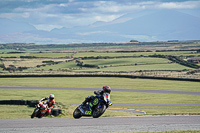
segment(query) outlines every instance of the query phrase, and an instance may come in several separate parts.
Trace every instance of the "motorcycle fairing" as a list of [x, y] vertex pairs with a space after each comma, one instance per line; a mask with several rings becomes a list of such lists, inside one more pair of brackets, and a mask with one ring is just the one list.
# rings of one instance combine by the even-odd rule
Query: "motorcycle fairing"
[[94, 100], [92, 100], [89, 104], [85, 106], [85, 108], [81, 106], [79, 106], [79, 110], [81, 111], [82, 115], [87, 116], [91, 116], [92, 115], [92, 111], [95, 105], [96, 106], [99, 102], [99, 97], [97, 96], [95, 96]]

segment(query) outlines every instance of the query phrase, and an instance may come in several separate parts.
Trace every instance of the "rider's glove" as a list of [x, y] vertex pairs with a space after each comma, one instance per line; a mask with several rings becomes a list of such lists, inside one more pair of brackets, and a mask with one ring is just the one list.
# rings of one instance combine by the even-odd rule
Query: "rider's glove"
[[94, 90], [94, 94], [98, 95], [96, 90], [95, 92]]

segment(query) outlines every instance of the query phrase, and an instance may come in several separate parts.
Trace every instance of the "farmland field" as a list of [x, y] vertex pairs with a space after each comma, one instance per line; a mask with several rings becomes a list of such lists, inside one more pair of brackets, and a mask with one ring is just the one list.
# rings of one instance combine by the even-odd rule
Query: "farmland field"
[[134, 71], [149, 70], [159, 71], [166, 70], [170, 71], [175, 70], [182, 70], [186, 69], [189, 70], [192, 68], [187, 67], [177, 64], [152, 64], [150, 65], [146, 64], [142, 64], [144, 65], [140, 65], [126, 66], [119, 66], [107, 67], [103, 67], [99, 69], [93, 68], [81, 68], [83, 69], [73, 70], [76, 71], [98, 71], [96, 72], [101, 71], [113, 71], [117, 72], [122, 71]]
[[84, 64], [92, 64], [102, 66], [118, 65], [126, 65], [135, 64], [133, 65], [138, 64], [151, 64], [162, 63], [166, 63], [170, 62], [169, 60], [160, 58], [146, 58], [140, 57], [142, 58], [127, 58], [111, 59], [106, 59], [90, 60], [82, 60]]
[[76, 53], [74, 57], [93, 57], [91, 56], [96, 57], [100, 56], [104, 57], [109, 56], [107, 57], [112, 57], [127, 56], [142, 56], [140, 55], [147, 56], [156, 54], [169, 55], [175, 55], [179, 56], [183, 55], [187, 56], [194, 55], [200, 55], [200, 54], [197, 54], [196, 51], [170, 51], [168, 52], [80, 52]]
[[[5, 60], [4, 59], [4, 63], [5, 67], [9, 67], [9, 65], [15, 65], [17, 67], [36, 67], [38, 65], [47, 64], [42, 62], [45, 61], [52, 61], [51, 59], [19, 59], [21, 58], [17, 59], [10, 58]], [[53, 59], [53, 61], [57, 62], [64, 62], [67, 60], [65, 59]]]
[[[173, 77], [180, 78], [200, 79], [199, 63], [188, 63], [187, 58], [200, 58], [200, 52], [197, 51], [200, 49], [200, 45], [199, 41], [185, 41], [177, 43], [161, 42], [141, 43], [137, 44], [128, 43], [94, 44], [46, 45], [24, 44], [6, 44], [0, 45], [0, 76], [8, 75], [12, 78], [0, 78], [0, 86], [16, 86], [51, 87], [67, 87], [100, 88], [105, 85], [111, 86], [111, 88], [160, 90], [187, 91], [199, 91], [199, 82], [171, 80], [164, 80], [146, 79], [134, 78], [98, 77], [98, 74], [125, 75], [129, 75], [157, 77]], [[1, 87], [2, 97], [1, 95], [0, 100], [39, 100], [44, 97], [49, 95], [50, 93], [54, 93], [56, 97], [56, 102], [62, 103], [64, 115], [58, 116], [62, 118], [72, 118], [72, 112], [76, 106], [70, 104], [80, 104], [88, 95], [92, 95], [94, 91], [60, 90], [55, 90], [51, 89], [47, 90], [31, 89], [6, 89]], [[199, 95], [167, 94], [152, 93], [130, 92], [124, 92], [112, 91], [111, 96], [112, 103], [118, 103], [125, 104], [127, 103], [134, 104], [199, 104]], [[144, 110], [148, 115], [199, 114], [200, 106], [197, 105], [193, 106], [186, 106], [114, 106], [112, 108], [126, 108]], [[0, 105], [1, 118], [30, 118], [33, 108], [24, 106], [14, 105], [9, 106], [5, 105]], [[11, 75], [50, 75], [48, 74], [75, 75], [83, 74], [92, 75], [96, 75], [96, 77], [38, 77], [36, 78], [32, 77], [16, 78]], [[139, 114], [118, 112], [109, 110], [102, 116], [126, 116], [137, 115]]]
[[[4, 64], [5, 67], [14, 66], [17, 68], [22, 67], [29, 68], [31, 69], [25, 69], [20, 72], [32, 71], [30, 72], [45, 71], [62, 71], [64, 70], [77, 72], [78, 71], [116, 71], [114, 72], [121, 71], [138, 71], [143, 70], [141, 71], [150, 70], [159, 71], [164, 70], [169, 71], [192, 70], [193, 68], [176, 63], [168, 59], [164, 58], [148, 57], [147, 55], [151, 55], [149, 54], [153, 52], [136, 52], [139, 55], [134, 55], [133, 57], [129, 57], [125, 58], [126, 57], [125, 55], [131, 56], [129, 55], [134, 54], [136, 53], [107, 53], [107, 58], [91, 59], [100, 54], [98, 51], [98, 53], [94, 52], [88, 52], [88, 55], [91, 55], [91, 58], [85, 59], [84, 57], [82, 60], [81, 55], [77, 56], [79, 53], [74, 54], [78, 57], [72, 58], [72, 53], [27, 53], [26, 56], [35, 57], [33, 58], [21, 58], [22, 54], [1, 54], [1, 64]], [[168, 55], [169, 53], [173, 53], [173, 54], [181, 57], [182, 58], [186, 56], [189, 56], [188, 53], [191, 54], [192, 52], [190, 51], [182, 51], [177, 52], [159, 52], [152, 54], [154, 55], [159, 54], [164, 55]], [[82, 62], [82, 65], [87, 64], [91, 65], [98, 66], [98, 70], [97, 68], [86, 67], [78, 65], [77, 60], [77, 58], [79, 62]], [[87, 55], [87, 52], [84, 52], [83, 55]], [[199, 55], [193, 52], [196, 57], [197, 56]], [[120, 55], [123, 55], [123, 57], [120, 57]], [[146, 53], [145, 57], [143, 57], [145, 54]]]
[[[191, 64], [186, 61], [187, 57], [197, 57], [200, 55], [195, 51], [169, 51], [167, 52], [106, 52], [108, 53], [102, 52], [84, 52], [62, 53], [31, 53], [17, 54], [19, 53], [13, 54], [1, 54], [1, 63], [0, 67], [4, 68], [10, 68], [9, 72], [2, 69], [0, 71], [5, 74], [11, 73], [15, 74], [32, 73], [40, 74], [45, 73], [51, 73], [55, 74], [56, 73], [63, 74], [73, 72], [73, 73], [86, 72], [92, 73], [99, 72], [122, 73], [132, 72], [128, 74], [137, 75], [156, 76], [160, 77], [164, 76], [169, 77], [192, 78], [200, 78], [200, 74], [198, 70], [194, 70], [200, 66], [199, 64]], [[179, 60], [175, 61], [168, 58], [168, 56], [171, 56], [174, 55], [173, 58], [180, 58], [181, 62]], [[192, 70], [196, 73], [189, 74]]]

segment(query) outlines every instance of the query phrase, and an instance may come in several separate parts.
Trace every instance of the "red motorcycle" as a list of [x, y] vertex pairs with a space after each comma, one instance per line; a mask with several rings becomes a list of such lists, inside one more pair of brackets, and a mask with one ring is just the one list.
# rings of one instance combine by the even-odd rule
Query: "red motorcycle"
[[44, 102], [40, 102], [36, 105], [34, 106], [36, 106], [31, 116], [31, 118], [38, 117], [39, 118], [43, 118], [41, 117], [46, 116], [46, 114], [48, 110], [47, 111], [48, 106], [49, 105]]

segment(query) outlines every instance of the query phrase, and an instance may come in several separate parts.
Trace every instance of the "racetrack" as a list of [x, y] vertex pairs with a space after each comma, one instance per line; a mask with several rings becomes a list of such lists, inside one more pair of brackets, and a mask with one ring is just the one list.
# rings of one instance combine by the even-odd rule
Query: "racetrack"
[[1, 119], [0, 124], [0, 132], [27, 132], [31, 133], [36, 132], [60, 132], [58, 133], [66, 132], [64, 133], [71, 132], [75, 133], [90, 132], [148, 132], [166, 131], [179, 130], [200, 130], [200, 116], [147, 116], [145, 117], [107, 117], [93, 118], [71, 119], [55, 119], [57, 118], [50, 119], [46, 118], [38, 119]]
[[[168, 90], [160, 90], [144, 89], [124, 89], [112, 88], [112, 91], [128, 92], [136, 92], [151, 93], [158, 93], [173, 94], [179, 94], [194, 95], [200, 95], [200, 91], [184, 91]], [[99, 90], [99, 88], [85, 88], [69, 87], [31, 87], [15, 86], [0, 86], [0, 89], [40, 89], [55, 90], [81, 90], [90, 91]]]
[[[175, 94], [192, 95], [200, 95], [200, 91], [182, 91], [166, 90], [160, 90], [144, 89], [124, 89], [112, 88], [112, 91], [129, 92], [134, 92], [151, 93], [156, 93], [171, 94]], [[53, 90], [77, 90], [92, 91], [99, 90], [99, 88], [85, 88], [69, 87], [31, 87], [15, 86], [0, 86], [0, 89], [36, 89]], [[113, 103], [113, 106], [144, 106], [191, 106], [200, 105], [200, 103], [190, 103], [170, 104], [123, 104]]]
[[[46, 118], [38, 119], [0, 119], [0, 132], [25, 132], [33, 133], [38, 132], [71, 132], [75, 133], [90, 132], [156, 132], [161, 131], [184, 130], [200, 130], [200, 116], [196, 115], [191, 116], [191, 115], [183, 116], [161, 116], [127, 117], [102, 117], [94, 119], [94, 118], [70, 119], [64, 119], [54, 118], [50, 119]], [[151, 90], [126, 89], [112, 89], [113, 91], [136, 92], [155, 93], [163, 93], [191, 95], [200, 95], [200, 92], [185, 91], [181, 91]], [[1, 86], [0, 88], [5, 89], [46, 89], [69, 90], [91, 90], [89, 91], [99, 90], [96, 88], [84, 88], [50, 87], [11, 87]], [[158, 106], [171, 106], [173, 104], [162, 104]], [[174, 106], [184, 106], [187, 104], [177, 104]], [[151, 104], [148, 106], [156, 106], [158, 105]], [[123, 104], [119, 106], [127, 105], [128, 104]], [[194, 105], [200, 105], [199, 103]], [[118, 105], [120, 104], [115, 104]]]

